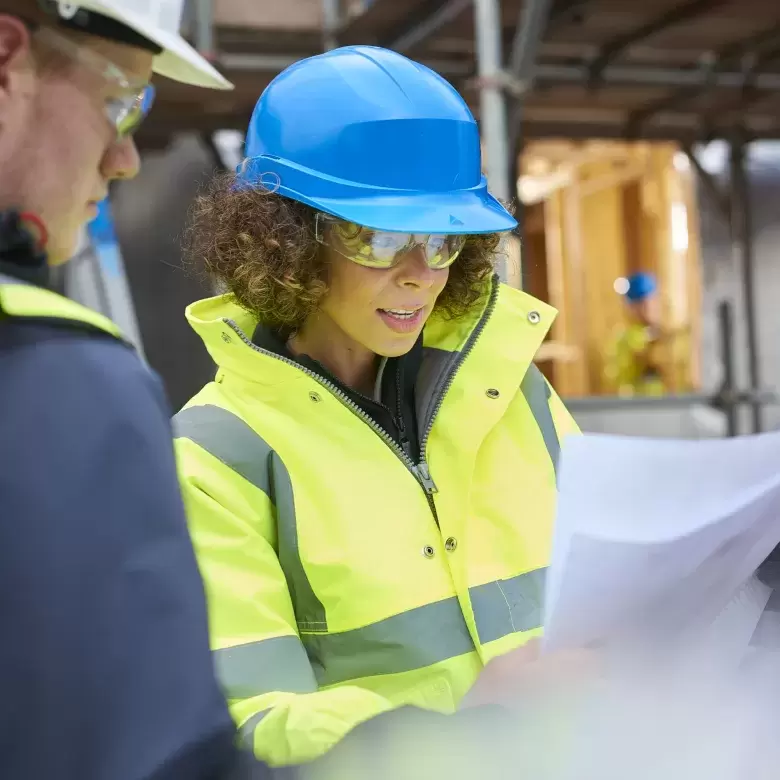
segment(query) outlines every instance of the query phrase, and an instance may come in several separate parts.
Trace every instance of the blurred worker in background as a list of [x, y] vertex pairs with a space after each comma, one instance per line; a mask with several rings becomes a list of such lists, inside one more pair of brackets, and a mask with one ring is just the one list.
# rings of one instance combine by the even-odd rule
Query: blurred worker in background
[[80, 230], [114, 180], [135, 177], [140, 160], [131, 135], [149, 108], [152, 70], [202, 87], [225, 88], [231, 86], [177, 34], [182, 0], [85, 0], [76, 3], [0, 0], [0, 469], [0, 776], [5, 780], [205, 780], [268, 772], [253, 760], [243, 769], [234, 741], [235, 729], [213, 674], [203, 590], [188, 534], [176, 476], [167, 405], [160, 382], [147, 370], [110, 321], [46, 289], [49, 267], [71, 257]]
[[605, 373], [609, 385], [615, 387], [619, 395], [661, 395], [666, 391], [660, 368], [658, 349], [662, 339], [660, 302], [657, 291], [657, 283], [654, 275], [641, 271], [618, 281], [615, 288], [624, 296], [628, 311], [628, 323], [620, 328], [610, 345], [606, 360]]
[[[193, 304], [186, 315], [218, 365], [217, 377], [175, 419], [180, 468], [195, 546], [206, 583], [218, 673], [247, 744], [273, 765], [311, 760], [327, 751], [357, 725], [404, 706], [450, 714], [464, 706], [486, 706], [522, 698], [519, 688], [546, 667], [522, 646], [541, 631], [542, 597], [554, 515], [559, 439], [577, 428], [532, 361], [555, 315], [550, 307], [498, 282], [492, 268], [501, 233], [516, 227], [515, 219], [489, 193], [480, 171], [479, 129], [462, 97], [437, 74], [389, 50], [350, 46], [299, 62], [277, 77], [260, 98], [249, 128], [245, 161], [235, 177], [220, 178], [196, 205], [188, 250], [229, 293]], [[453, 739], [448, 750], [457, 756], [464, 743]]]

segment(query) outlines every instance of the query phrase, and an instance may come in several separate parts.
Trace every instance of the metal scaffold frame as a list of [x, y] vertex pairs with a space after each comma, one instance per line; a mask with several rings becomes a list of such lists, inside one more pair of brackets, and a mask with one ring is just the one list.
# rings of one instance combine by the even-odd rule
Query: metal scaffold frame
[[[594, 92], [600, 88], [628, 86], [663, 88], [670, 92], [631, 109], [616, 136], [625, 139], [658, 138], [681, 141], [706, 196], [711, 196], [731, 228], [734, 260], [738, 264], [745, 312], [748, 386], [743, 392], [736, 389], [731, 306], [725, 302], [719, 311], [722, 344], [723, 386], [711, 395], [691, 395], [652, 399], [569, 399], [573, 407], [621, 408], [627, 405], [679, 407], [706, 402], [725, 412], [730, 436], [738, 433], [737, 407], [749, 406], [751, 432], [763, 430], [762, 406], [777, 400], [761, 386], [751, 206], [745, 165], [751, 139], [765, 136], [780, 137], [780, 123], [767, 130], [747, 109], [780, 88], [780, 73], [766, 69], [780, 58], [780, 19], [750, 35], [705, 52], [689, 67], [625, 64], [625, 53], [650, 37], [686, 23], [706, 21], [706, 17], [723, 5], [722, 0], [682, 0], [670, 8], [641, 16], [635, 26], [598, 45], [590, 58], [578, 62], [540, 62], [539, 53], [545, 37], [581, 17], [593, 0], [523, 0], [513, 35], [506, 38], [501, 16], [501, 0], [426, 0], [394, 30], [380, 33], [377, 43], [404, 53], [424, 50], [426, 42], [472, 9], [474, 26], [474, 61], [421, 56], [420, 60], [453, 81], [469, 80], [479, 89], [479, 119], [483, 140], [485, 170], [494, 194], [505, 201], [517, 201], [518, 158], [528, 120], [527, 100], [537, 87], [582, 86]], [[279, 53], [219, 53], [212, 0], [190, 0], [187, 8], [190, 32], [199, 50], [230, 71], [278, 72], [299, 58]], [[725, 136], [716, 109], [690, 111], [695, 99], [729, 89], [737, 99], [728, 109], [739, 118], [726, 137], [730, 144], [730, 191], [726, 194], [698, 162], [691, 143]], [[336, 48], [346, 28], [342, 0], [322, 0], [322, 50]], [[553, 129], [574, 138], [605, 137], [597, 125], [560, 123]], [[534, 120], [535, 134], [548, 132], [554, 126]], [[508, 57], [501, 51], [505, 42], [510, 44]], [[377, 5], [388, 0], [372, 0]]]

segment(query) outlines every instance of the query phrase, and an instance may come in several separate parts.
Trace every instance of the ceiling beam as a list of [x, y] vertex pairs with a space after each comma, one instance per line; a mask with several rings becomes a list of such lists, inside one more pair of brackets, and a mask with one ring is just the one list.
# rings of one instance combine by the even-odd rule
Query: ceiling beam
[[[524, 124], [523, 136], [529, 141], [541, 138], [551, 138], [573, 140], [625, 140], [623, 125], [616, 123], [603, 123], [539, 120], [528, 118]], [[694, 120], [678, 125], [650, 126], [645, 128], [640, 138], [633, 138], [630, 140], [647, 140], [666, 141], [692, 144], [701, 141], [701, 130]], [[780, 140], [780, 124], [770, 124], [749, 119], [747, 131], [748, 139], [755, 140], [761, 139]], [[728, 139], [733, 133], [733, 128], [727, 127], [712, 128], [710, 139]]]
[[753, 52], [780, 40], [780, 22], [768, 29], [731, 43], [716, 51], [710, 62], [700, 68], [703, 78], [702, 85], [685, 86], [660, 99], [647, 104], [631, 113], [628, 120], [629, 128], [638, 128], [658, 113], [675, 108], [694, 99], [711, 87], [711, 76], [728, 68], [739, 67], [743, 60]]
[[[682, 70], [670, 67], [620, 66], [610, 66], [602, 73], [602, 79], [605, 84], [615, 85], [669, 88], [688, 86], [701, 86], [706, 83], [709, 77], [699, 69], [691, 70]], [[551, 85], [584, 84], [588, 83], [589, 73], [587, 65], [561, 65], [541, 63], [537, 66], [537, 80]], [[712, 87], [728, 89], [739, 89], [745, 84], [745, 74], [737, 71], [717, 72], [711, 78]], [[754, 87], [759, 90], [772, 91], [780, 89], [780, 73], [759, 73], [754, 76]]]
[[725, 107], [721, 104], [707, 112], [711, 122], [716, 115], [731, 112], [742, 114], [767, 98], [767, 94], [755, 87], [755, 80], [758, 74], [769, 65], [780, 59], [780, 47], [763, 52], [752, 59], [746, 72], [743, 87]]
[[[739, 89], [745, 85], [745, 73], [737, 71], [725, 71], [714, 74], [711, 78], [700, 69], [681, 70], [673, 67], [609, 66], [601, 76], [606, 85], [639, 86], [666, 88], [702, 86], [710, 81], [714, 88]], [[228, 73], [254, 72], [277, 73], [300, 58], [296, 56], [257, 54], [229, 54], [222, 55], [221, 61]], [[536, 65], [536, 80], [550, 86], [560, 85], [587, 84], [589, 76], [588, 64], [563, 65], [540, 63]], [[456, 59], [434, 59], [422, 58], [421, 62], [446, 77], [468, 78], [474, 74], [473, 62]], [[780, 73], [757, 73], [752, 79], [753, 87], [759, 91], [780, 91]]]
[[472, 5], [472, 0], [448, 0], [437, 8], [423, 16], [402, 32], [398, 32], [388, 40], [385, 47], [404, 53], [410, 50], [424, 42], [449, 23], [455, 20]]
[[584, 15], [590, 0], [556, 0], [551, 11], [548, 29], [558, 29], [577, 21]]
[[[460, 17], [472, 4], [472, 0], [430, 0], [393, 32], [382, 38], [381, 45], [400, 52], [405, 53], [422, 44], [451, 22]], [[590, 0], [543, 0], [547, 8], [545, 13], [551, 24], [560, 25], [571, 22], [583, 9]], [[523, 6], [530, 5], [530, 0], [523, 0]]]
[[622, 35], [616, 37], [602, 46], [590, 66], [590, 77], [591, 83], [597, 83], [607, 67], [630, 47], [673, 26], [695, 19], [722, 4], [725, 0], [690, 0], [686, 3], [676, 6], [665, 13], [652, 19], [648, 22]]
[[545, 33], [550, 16], [552, 0], [524, 0], [519, 15], [510, 55], [508, 71], [515, 80], [524, 82], [528, 91], [532, 88], [538, 52]]

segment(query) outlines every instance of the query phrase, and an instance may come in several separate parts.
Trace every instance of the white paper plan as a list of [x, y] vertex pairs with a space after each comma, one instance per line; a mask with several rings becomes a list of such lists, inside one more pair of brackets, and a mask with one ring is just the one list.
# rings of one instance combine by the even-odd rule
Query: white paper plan
[[[559, 467], [559, 504], [545, 598], [545, 648], [549, 650], [605, 640], [635, 631], [673, 634], [696, 624], [706, 626], [716, 619], [780, 540], [780, 432], [756, 436], [700, 441], [649, 439], [596, 435], [574, 436], [564, 440]], [[750, 606], [760, 613], [767, 595], [761, 588], [750, 590]]]

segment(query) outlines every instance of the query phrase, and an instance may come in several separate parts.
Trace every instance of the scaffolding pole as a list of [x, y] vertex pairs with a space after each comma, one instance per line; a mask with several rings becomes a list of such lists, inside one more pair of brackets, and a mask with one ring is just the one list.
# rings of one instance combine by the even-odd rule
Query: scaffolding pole
[[[734, 363], [733, 310], [730, 302], [723, 300], [718, 307], [718, 318], [720, 341], [720, 349], [723, 368], [723, 375], [721, 389], [721, 396], [733, 396], [736, 385], [736, 377]], [[727, 433], [728, 438], [738, 436], [738, 409], [736, 404], [725, 404], [722, 409], [726, 415]]]
[[[483, 148], [483, 165], [492, 194], [506, 203], [513, 199], [513, 190], [510, 185], [510, 176], [507, 110], [502, 78], [503, 74], [502, 60], [500, 7], [499, 0], [475, 0], [474, 7], [477, 71], [480, 84], [480, 125]], [[496, 269], [501, 281], [508, 282], [508, 269], [506, 259]]]
[[509, 180], [507, 122], [507, 110], [502, 82], [503, 70], [502, 63], [500, 9], [499, 0], [474, 0], [477, 70], [480, 86], [480, 122], [484, 148], [484, 164], [491, 190], [495, 196], [507, 202], [513, 195]]
[[214, 29], [213, 0], [195, 0], [195, 37], [196, 47], [199, 52], [208, 59], [214, 58], [216, 51], [215, 44]]
[[338, 47], [338, 33], [341, 21], [340, 8], [340, 0], [322, 0], [323, 36], [323, 47], [325, 51], [330, 51]]
[[514, 81], [515, 87], [508, 131], [509, 157], [508, 162], [511, 182], [513, 187], [513, 198], [517, 201], [518, 237], [521, 243], [520, 287], [525, 288], [525, 278], [526, 266], [522, 261], [522, 245], [525, 235], [525, 205], [516, 197], [518, 180], [520, 175], [519, 160], [524, 144], [522, 131], [524, 118], [523, 109], [527, 95], [533, 89], [536, 73], [538, 51], [550, 17], [552, 0], [524, 0], [516, 27], [509, 63], [509, 74]]
[[[756, 305], [752, 213], [748, 180], [746, 172], [746, 146], [742, 137], [736, 137], [731, 140], [730, 150], [731, 208], [732, 242], [735, 265], [740, 270], [745, 314], [749, 389], [756, 393], [761, 386], [760, 357]], [[751, 408], [752, 433], [760, 433], [763, 429], [763, 412], [761, 403], [753, 402]]]

